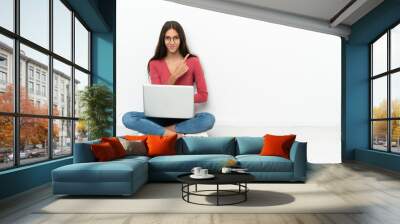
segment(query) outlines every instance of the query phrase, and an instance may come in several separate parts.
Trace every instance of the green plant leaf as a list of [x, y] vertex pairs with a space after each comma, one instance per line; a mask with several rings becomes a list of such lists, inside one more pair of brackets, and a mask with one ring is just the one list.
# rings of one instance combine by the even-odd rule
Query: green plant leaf
[[82, 109], [82, 114], [81, 118], [86, 122], [88, 129], [89, 135], [89, 139], [97, 139], [103, 137], [110, 136], [106, 129], [112, 126], [112, 122], [111, 118], [113, 113], [113, 95], [109, 88], [102, 84], [95, 84], [87, 87], [79, 93], [80, 101], [80, 105], [79, 105]]

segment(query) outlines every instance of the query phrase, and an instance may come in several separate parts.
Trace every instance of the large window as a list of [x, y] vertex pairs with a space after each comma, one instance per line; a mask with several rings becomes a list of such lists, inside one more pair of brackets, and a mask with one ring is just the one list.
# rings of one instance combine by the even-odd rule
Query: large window
[[370, 45], [371, 59], [371, 143], [371, 149], [396, 153], [400, 153], [400, 24], [390, 29], [382, 35]]
[[1, 11], [0, 16], [0, 26], [11, 31], [15, 30], [14, 29], [13, 18], [14, 18], [13, 1], [15, 0], [1, 0], [0, 3], [0, 7]]
[[[90, 32], [87, 27], [64, 0], [0, 0], [0, 7], [0, 147], [0, 170], [2, 170], [72, 155], [74, 142], [87, 139], [87, 132], [85, 124], [79, 121], [80, 110], [79, 106], [73, 106], [79, 103], [79, 91], [90, 84]], [[14, 21], [20, 22], [14, 25]]]

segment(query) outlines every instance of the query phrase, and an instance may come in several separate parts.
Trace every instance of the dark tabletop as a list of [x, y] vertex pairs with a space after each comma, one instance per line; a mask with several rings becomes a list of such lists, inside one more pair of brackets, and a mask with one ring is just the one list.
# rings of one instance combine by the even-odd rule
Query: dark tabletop
[[194, 179], [189, 176], [193, 173], [188, 173], [186, 174], [178, 175], [177, 180], [183, 183], [190, 184], [227, 184], [244, 183], [251, 182], [255, 180], [255, 178], [253, 175], [246, 173], [248, 174], [240, 173], [229, 173], [225, 174], [219, 173], [211, 173], [216, 177], [209, 179]]

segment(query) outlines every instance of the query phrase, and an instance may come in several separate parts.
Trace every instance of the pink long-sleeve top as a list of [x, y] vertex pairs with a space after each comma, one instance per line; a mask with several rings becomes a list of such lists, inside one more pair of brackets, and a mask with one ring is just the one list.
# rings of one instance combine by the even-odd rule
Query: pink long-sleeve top
[[[206, 102], [208, 97], [208, 93], [205, 79], [203, 71], [199, 61], [198, 57], [190, 57], [186, 59], [186, 63], [188, 67], [188, 71], [183, 75], [176, 80], [175, 85], [193, 85], [195, 82], [197, 91], [194, 96], [194, 103], [201, 103]], [[158, 60], [152, 60], [149, 65], [149, 70], [151, 82], [153, 84], [167, 84], [170, 73], [167, 64], [163, 58]]]

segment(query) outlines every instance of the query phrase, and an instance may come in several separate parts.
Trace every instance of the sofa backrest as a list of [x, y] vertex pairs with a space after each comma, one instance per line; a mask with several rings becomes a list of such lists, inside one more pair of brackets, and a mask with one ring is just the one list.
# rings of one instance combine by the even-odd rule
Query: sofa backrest
[[258, 154], [260, 153], [263, 146], [263, 137], [249, 137], [246, 136], [242, 137], [236, 137], [236, 151], [235, 149], [236, 155], [251, 154]]
[[[220, 154], [235, 155], [236, 144], [234, 137], [194, 137], [185, 137], [178, 139], [176, 144], [177, 154], [187, 154], [191, 155], [200, 154]], [[97, 144], [101, 142], [98, 138], [97, 140], [75, 143], [73, 159], [74, 163], [95, 162], [96, 160], [91, 150], [91, 144]], [[117, 137], [122, 137], [121, 135]]]
[[181, 140], [177, 142], [177, 154], [187, 154], [191, 155], [198, 154], [220, 154], [235, 155], [235, 141], [234, 137], [207, 137], [190, 136], [179, 139]]
[[[176, 145], [177, 154], [187, 154], [191, 155], [202, 154], [223, 154], [232, 155], [255, 154], [259, 154], [263, 146], [263, 137], [249, 137], [245, 136], [241, 137], [207, 137], [189, 136], [178, 139]], [[91, 150], [90, 145], [100, 143], [100, 140], [95, 140], [78, 143], [75, 143], [74, 154], [73, 158], [74, 163], [91, 162], [96, 161], [94, 156]], [[297, 142], [291, 146], [293, 147], [297, 146]]]

